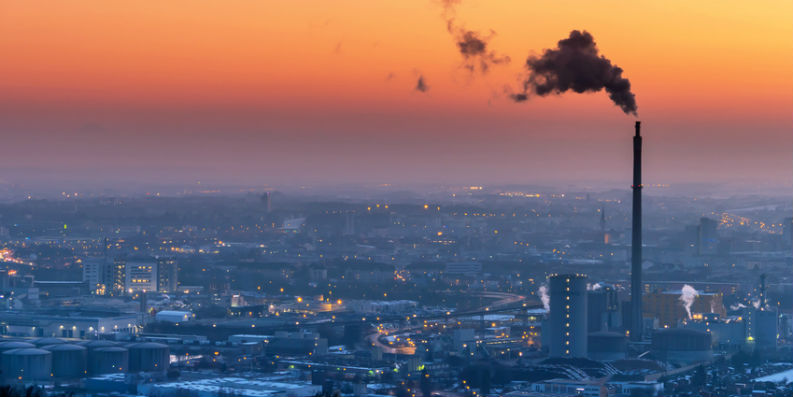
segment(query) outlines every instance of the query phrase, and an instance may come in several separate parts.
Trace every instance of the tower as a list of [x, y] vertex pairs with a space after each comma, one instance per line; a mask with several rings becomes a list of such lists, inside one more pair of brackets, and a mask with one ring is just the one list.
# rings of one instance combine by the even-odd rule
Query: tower
[[633, 139], [633, 166], [632, 205], [631, 280], [631, 314], [630, 337], [631, 341], [641, 341], [643, 324], [642, 311], [642, 217], [641, 201], [642, 199], [641, 192], [642, 188], [641, 175], [641, 159], [642, 139], [640, 135], [640, 122], [636, 120], [635, 127], [635, 135]]
[[164, 293], [175, 293], [178, 286], [178, 264], [174, 258], [170, 257], [157, 257], [157, 291]]
[[550, 297], [550, 333], [549, 356], [554, 357], [574, 358], [579, 357], [586, 357], [588, 350], [588, 296], [586, 286], [587, 276], [582, 274], [556, 274], [549, 277]]

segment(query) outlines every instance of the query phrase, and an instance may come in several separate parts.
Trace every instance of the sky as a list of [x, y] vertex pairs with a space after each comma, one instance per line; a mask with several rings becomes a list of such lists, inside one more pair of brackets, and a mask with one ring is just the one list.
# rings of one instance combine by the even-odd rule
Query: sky
[[[741, 183], [748, 187], [793, 184], [793, 1], [549, 1], [459, 0], [450, 12], [439, 0], [331, 0], [272, 1], [268, 0], [134, 1], [75, 0], [69, 1], [13, 0], [0, 3], [0, 183], [9, 185], [96, 186], [132, 183], [219, 183], [269, 186], [348, 183], [443, 184], [561, 183], [630, 183], [632, 125], [639, 118], [645, 138], [645, 181], [649, 183]], [[517, 104], [508, 97], [525, 77], [525, 59], [553, 46], [575, 29], [591, 32], [602, 55], [623, 69], [638, 103], [638, 118], [622, 113], [604, 92], [538, 97]], [[469, 71], [445, 20], [452, 14], [456, 25], [488, 37], [488, 49], [512, 59], [483, 71]], [[419, 76], [426, 82], [426, 91], [415, 90]]]

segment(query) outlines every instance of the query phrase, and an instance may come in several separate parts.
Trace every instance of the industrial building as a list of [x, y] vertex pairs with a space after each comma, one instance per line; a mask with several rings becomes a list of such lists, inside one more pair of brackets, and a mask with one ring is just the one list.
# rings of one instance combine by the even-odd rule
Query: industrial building
[[595, 332], [588, 335], [588, 358], [600, 361], [612, 361], [626, 358], [627, 346], [627, 339], [624, 333], [612, 332]]
[[685, 304], [681, 298], [682, 294], [681, 290], [667, 290], [665, 291], [657, 291], [644, 295], [644, 317], [653, 318], [658, 319], [658, 327], [677, 327], [681, 321], [692, 319], [694, 314], [698, 314], [715, 313], [722, 317], [726, 317], [726, 310], [723, 303], [721, 292], [697, 292], [690, 307], [691, 318], [686, 310]]
[[700, 362], [706, 362], [712, 360], [712, 339], [710, 333], [697, 330], [677, 328], [675, 329], [663, 329], [654, 331], [652, 337], [651, 352], [656, 358], [667, 362], [681, 364], [690, 364]]
[[777, 345], [779, 324], [777, 311], [772, 309], [758, 309], [752, 311], [748, 328], [751, 340], [754, 344], [754, 348], [764, 352], [774, 351]]
[[56, 310], [42, 310], [40, 311], [8, 311], [0, 312], [0, 335], [31, 337], [51, 337], [82, 338], [117, 333], [137, 334], [140, 328], [139, 319], [137, 314], [93, 311], [73, 311], [67, 312]]
[[596, 284], [588, 293], [588, 332], [609, 331], [616, 330], [622, 327], [621, 307], [618, 295], [614, 286], [605, 284]]

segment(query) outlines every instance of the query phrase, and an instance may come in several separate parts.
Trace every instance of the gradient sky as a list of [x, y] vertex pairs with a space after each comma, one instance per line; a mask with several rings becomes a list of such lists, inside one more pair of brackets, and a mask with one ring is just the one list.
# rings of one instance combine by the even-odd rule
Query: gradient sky
[[[647, 183], [709, 182], [791, 183], [793, 160], [793, 1], [546, 1], [460, 0], [456, 21], [478, 32], [496, 31], [490, 42], [492, 49], [513, 58], [511, 64], [494, 66], [485, 76], [462, 69], [463, 62], [442, 16], [444, 10], [438, 0], [317, 0], [61, 1], [9, 0], [0, 5], [0, 180], [7, 183], [115, 183], [127, 181], [186, 183], [197, 180], [247, 184], [293, 184], [339, 182], [396, 183], [467, 183], [476, 184], [590, 181], [629, 181], [633, 117], [624, 115], [603, 93], [538, 98], [516, 105], [505, 96], [505, 87], [517, 88], [526, 56], [554, 46], [573, 29], [587, 30], [594, 36], [602, 53], [623, 69], [633, 86], [644, 127]], [[431, 88], [424, 94], [413, 90], [420, 74]]]

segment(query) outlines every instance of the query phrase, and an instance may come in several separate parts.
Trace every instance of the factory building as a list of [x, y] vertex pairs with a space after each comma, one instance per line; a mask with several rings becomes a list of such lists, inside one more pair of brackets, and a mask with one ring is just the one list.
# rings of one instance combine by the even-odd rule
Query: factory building
[[612, 332], [595, 332], [588, 335], [588, 358], [599, 361], [612, 361], [626, 358], [627, 346], [627, 338], [624, 333]]
[[758, 309], [752, 311], [748, 325], [749, 333], [751, 337], [750, 342], [754, 342], [754, 348], [762, 352], [770, 352], [776, 350], [779, 330], [778, 314], [776, 310], [764, 309]]
[[651, 352], [657, 359], [676, 364], [686, 365], [698, 362], [706, 362], [711, 360], [712, 356], [712, 338], [710, 333], [697, 330], [677, 328], [678, 329], [663, 329], [654, 331], [652, 337]]
[[[690, 319], [683, 300], [681, 300], [682, 294], [681, 290], [669, 290], [665, 291], [657, 291], [644, 295], [644, 304], [643, 309], [644, 317], [653, 318], [658, 319], [658, 327], [665, 328], [673, 328], [678, 326], [680, 322]], [[723, 303], [722, 293], [718, 292], [704, 292], [698, 291], [694, 297], [690, 309], [691, 315], [698, 314], [715, 313], [722, 317], [726, 317], [726, 310]]]
[[609, 331], [618, 329], [622, 327], [622, 320], [620, 303], [618, 295], [616, 290], [613, 286], [604, 284], [596, 284], [588, 293], [587, 303], [588, 328], [589, 332]]
[[740, 349], [747, 343], [747, 326], [750, 322], [743, 316], [733, 316], [726, 318], [722, 318], [717, 314], [709, 313], [707, 314], [694, 314], [692, 320], [686, 322], [684, 328], [697, 330], [710, 333], [712, 337], [713, 346], [722, 350], [733, 351]]
[[0, 334], [4, 335], [30, 337], [55, 337], [78, 338], [94, 337], [105, 334], [122, 333], [136, 334], [139, 329], [139, 319], [136, 314], [86, 311], [82, 312], [74, 312], [44, 311], [39, 312], [23, 311], [0, 312]]
[[556, 274], [549, 277], [550, 293], [550, 312], [549, 323], [550, 327], [549, 344], [549, 356], [554, 357], [586, 357], [588, 352], [587, 286], [587, 276], [582, 274]]

